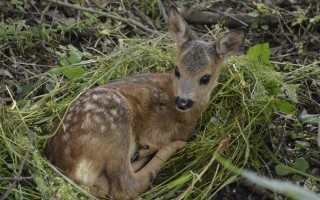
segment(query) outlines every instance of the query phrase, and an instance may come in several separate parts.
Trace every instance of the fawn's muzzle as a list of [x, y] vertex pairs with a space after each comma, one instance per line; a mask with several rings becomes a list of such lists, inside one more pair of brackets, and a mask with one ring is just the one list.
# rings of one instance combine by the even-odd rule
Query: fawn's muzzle
[[186, 111], [190, 109], [193, 106], [194, 102], [193, 100], [187, 99], [183, 99], [179, 97], [176, 97], [175, 99], [175, 103], [178, 110], [182, 111]]

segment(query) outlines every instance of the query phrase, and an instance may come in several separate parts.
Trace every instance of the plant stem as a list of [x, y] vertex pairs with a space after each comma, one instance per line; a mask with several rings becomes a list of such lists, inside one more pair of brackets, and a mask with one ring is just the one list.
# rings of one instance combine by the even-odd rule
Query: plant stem
[[142, 30], [152, 34], [160, 35], [161, 33], [155, 30], [153, 30], [132, 19], [125, 18], [118, 16], [113, 15], [102, 11], [95, 10], [91, 8], [87, 8], [72, 4], [56, 0], [47, 0], [50, 2], [57, 4], [61, 6], [67, 7], [83, 11], [99, 14], [118, 21], [124, 22], [135, 28], [136, 27], [140, 28]]

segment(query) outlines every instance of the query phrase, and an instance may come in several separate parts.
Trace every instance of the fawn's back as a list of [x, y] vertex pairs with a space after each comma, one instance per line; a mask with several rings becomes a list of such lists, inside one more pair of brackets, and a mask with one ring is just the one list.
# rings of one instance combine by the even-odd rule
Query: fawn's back
[[237, 52], [243, 43], [245, 32], [242, 28], [231, 32], [215, 43], [199, 40], [174, 7], [170, 9], [169, 22], [169, 30], [177, 45], [176, 65], [173, 73], [151, 74], [145, 74], [127, 78], [102, 86], [93, 89], [80, 96], [70, 108], [61, 124], [57, 123], [58, 130], [55, 136], [49, 141], [49, 159], [69, 177], [81, 185], [89, 186], [91, 192], [97, 195], [111, 194], [114, 198], [125, 199], [132, 199], [148, 188], [152, 179], [156, 176], [164, 162], [170, 158], [175, 152], [183, 147], [188, 139], [193, 135], [197, 121], [207, 106], [212, 91], [216, 85], [223, 60]]

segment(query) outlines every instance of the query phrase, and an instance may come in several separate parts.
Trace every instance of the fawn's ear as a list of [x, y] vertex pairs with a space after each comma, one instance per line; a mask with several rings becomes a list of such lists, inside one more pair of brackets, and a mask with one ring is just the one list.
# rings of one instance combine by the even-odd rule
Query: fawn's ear
[[237, 29], [228, 33], [216, 43], [216, 50], [220, 57], [224, 59], [228, 58], [228, 57], [237, 53], [243, 45], [246, 33], [246, 29], [244, 28], [241, 28]]
[[169, 20], [168, 18], [169, 31], [176, 42], [178, 46], [180, 46], [184, 43], [188, 41], [196, 38], [196, 36], [188, 25], [178, 11], [176, 7], [172, 5], [169, 12]]

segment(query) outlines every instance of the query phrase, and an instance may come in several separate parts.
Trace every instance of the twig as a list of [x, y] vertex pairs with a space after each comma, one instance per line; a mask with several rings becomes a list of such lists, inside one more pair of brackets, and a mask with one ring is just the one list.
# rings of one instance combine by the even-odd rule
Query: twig
[[[284, 62], [270, 61], [271, 63], [281, 65], [286, 65], [289, 63]], [[303, 67], [305, 65], [298, 64], [290, 63], [290, 65], [299, 67]]]
[[150, 19], [150, 18], [145, 15], [134, 5], [133, 4], [133, 8], [142, 16], [140, 17], [143, 17], [146, 21], [152, 28], [156, 30], [156, 28]]
[[244, 14], [235, 14], [231, 15], [231, 14], [226, 15], [220, 13], [222, 12], [199, 11], [187, 11], [182, 13], [183, 17], [185, 18], [187, 22], [198, 24], [216, 24], [222, 21], [225, 21], [225, 24], [229, 27], [233, 27], [248, 26], [248, 24], [251, 24], [255, 22], [259, 22], [263, 24], [268, 24], [269, 26], [277, 24], [277, 20], [274, 16], [270, 15], [269, 15], [262, 17], [255, 18]]
[[48, 11], [52, 3], [50, 2], [46, 7], [41, 13], [40, 22], [43, 22], [44, 18], [44, 17]]
[[221, 141], [220, 142], [215, 152], [215, 154], [218, 154], [219, 155], [223, 153], [223, 152], [227, 147], [230, 143], [231, 139], [231, 136], [229, 135]]
[[318, 127], [318, 150], [320, 150], [320, 118], [319, 116]]
[[4, 98], [0, 97], [0, 103], [4, 103], [7, 102], [5, 103], [12, 102], [12, 99], [10, 98]]
[[281, 35], [282, 33], [289, 42], [294, 48], [295, 44], [292, 41], [287, 35], [287, 33], [286, 35], [282, 24], [285, 24], [287, 28], [288, 31], [293, 35], [294, 35], [292, 32], [292, 31], [286, 24], [283, 20], [283, 19], [279, 11], [277, 11], [275, 17], [276, 15], [276, 17], [278, 21], [279, 26], [281, 33]]
[[5, 48], [11, 43], [9, 42], [7, 42], [5, 43], [1, 45], [0, 44], [0, 49], [1, 51]]
[[34, 178], [30, 176], [28, 177], [10, 177], [0, 178], [0, 181], [17, 181], [30, 180]]
[[160, 11], [161, 15], [162, 15], [165, 22], [169, 21], [168, 20], [168, 17], [166, 13], [165, 9], [161, 0], [158, 0], [158, 4]]
[[124, 12], [127, 12], [125, 6], [123, 2], [123, 0], [121, 0], [121, 5], [123, 9]]
[[229, 14], [226, 14], [220, 11], [217, 11], [218, 13], [223, 14], [227, 17], [229, 17], [237, 21], [242, 24], [246, 27], [249, 27], [249, 25], [236, 17], [233, 16]]
[[7, 198], [9, 194], [10, 194], [12, 190], [15, 186], [18, 180], [17, 180], [20, 176], [21, 174], [26, 161], [29, 158], [30, 154], [28, 150], [24, 156], [22, 160], [17, 174], [14, 181], [10, 184], [7, 190], [3, 195], [1, 199], [2, 200], [8, 199]]
[[[259, 155], [258, 154], [259, 159], [263, 162], [266, 169], [268, 173], [270, 178], [273, 179], [273, 178], [270, 168], [269, 169], [270, 164], [265, 162], [263, 158]], [[274, 195], [275, 199], [275, 200], [279, 199], [278, 198], [276, 194], [276, 192], [272, 191]], [[259, 189], [261, 190], [260, 187]]]
[[151, 29], [132, 19], [125, 18], [118, 16], [113, 15], [102, 11], [95, 10], [91, 8], [87, 8], [72, 4], [71, 4], [56, 0], [47, 0], [50, 2], [57, 4], [61, 6], [67, 7], [83, 11], [94, 13], [105, 16], [109, 18], [123, 22], [124, 22], [135, 28], [136, 27], [140, 28], [140, 29], [145, 31], [149, 33], [160, 35], [160, 32]]

